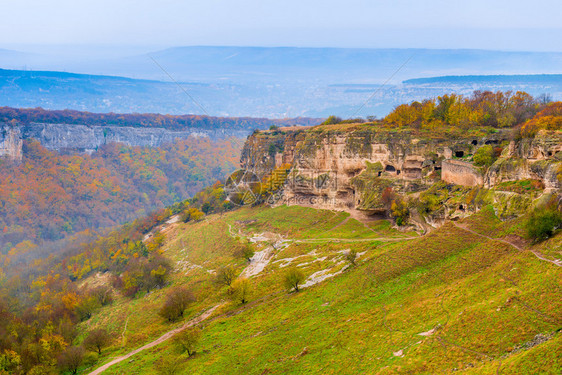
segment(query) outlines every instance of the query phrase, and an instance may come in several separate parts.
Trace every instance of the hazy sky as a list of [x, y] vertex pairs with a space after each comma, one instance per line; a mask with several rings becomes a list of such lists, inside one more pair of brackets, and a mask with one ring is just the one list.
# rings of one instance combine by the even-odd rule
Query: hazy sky
[[558, 0], [370, 0], [313, 0], [201, 0], [197, 1], [157, 0], [0, 0], [2, 19], [0, 23], [0, 48], [24, 44], [122, 44], [148, 46], [211, 45], [308, 46], [469, 48], [562, 51], [562, 2]]

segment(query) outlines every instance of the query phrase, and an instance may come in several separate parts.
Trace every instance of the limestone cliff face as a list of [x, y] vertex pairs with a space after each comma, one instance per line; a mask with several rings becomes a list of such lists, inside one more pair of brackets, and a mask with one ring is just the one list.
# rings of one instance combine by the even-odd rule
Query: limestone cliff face
[[351, 209], [357, 208], [366, 212], [375, 213], [383, 208], [380, 199], [383, 190], [390, 187], [395, 191], [415, 191], [432, 184], [440, 177], [442, 168], [447, 168], [444, 176], [452, 183], [464, 183], [468, 185], [483, 185], [483, 176], [472, 166], [450, 159], [467, 157], [480, 146], [490, 142], [499, 143], [507, 139], [508, 134], [495, 134], [485, 139], [453, 139], [438, 138], [419, 139], [406, 132], [400, 133], [372, 130], [337, 131], [292, 129], [282, 129], [278, 131], [258, 132], [249, 137], [242, 152], [241, 163], [242, 168], [263, 175], [284, 164], [292, 164], [293, 170], [284, 192], [285, 199], [300, 204], [305, 204], [312, 199], [317, 207]]
[[178, 131], [173, 131], [162, 128], [148, 128], [105, 126], [92, 126], [65, 124], [30, 123], [22, 126], [10, 126], [0, 124], [0, 154], [12, 158], [21, 159], [22, 139], [36, 139], [46, 148], [59, 151], [67, 151], [90, 152], [102, 145], [113, 142], [122, 143], [131, 146], [159, 146], [165, 143], [170, 143], [177, 139], [185, 139], [191, 136], [198, 137], [209, 137], [213, 139], [220, 139], [233, 136], [238, 137], [244, 137], [248, 135], [247, 131], [242, 130], [208, 129], [189, 129]]
[[23, 145], [20, 129], [5, 125], [4, 126], [0, 125], [0, 157], [11, 159], [9, 160], [21, 161], [22, 157], [22, 143]]
[[[408, 132], [379, 131], [375, 128], [363, 129], [357, 127], [350, 130], [331, 130], [327, 127], [305, 129], [289, 128], [255, 133], [249, 137], [242, 151], [241, 167], [262, 177], [283, 165], [291, 165], [292, 169], [284, 188], [282, 201], [272, 202], [315, 206], [319, 208], [339, 209], [360, 212], [368, 215], [381, 214], [389, 208], [382, 198], [386, 190], [391, 190], [395, 193], [406, 195], [412, 200], [439, 181], [463, 186], [477, 194], [480, 188], [492, 188], [501, 183], [526, 179], [539, 180], [548, 190], [559, 189], [562, 170], [562, 132], [542, 132], [535, 139], [512, 141], [510, 131], [493, 133], [477, 138], [471, 137], [461, 138], [431, 137], [419, 138]], [[472, 157], [479, 148], [486, 145], [504, 149], [501, 156], [489, 169], [472, 165]], [[440, 211], [440, 215], [431, 214], [425, 219], [433, 226], [438, 226], [454, 213], [461, 214], [468, 209], [466, 204], [457, 204]], [[492, 201], [504, 199], [513, 193], [498, 191], [488, 197]]]
[[458, 160], [447, 159], [442, 161], [442, 169], [441, 176], [442, 180], [451, 183], [464, 186], [479, 186], [483, 185], [483, 181], [484, 179], [481, 173], [470, 163]]
[[520, 180], [525, 179], [532, 179], [541, 180], [548, 191], [556, 190], [561, 188], [562, 166], [562, 132], [558, 131], [550, 131], [542, 130], [534, 139], [525, 139], [517, 141], [512, 141], [509, 146], [502, 154], [500, 158], [490, 168], [485, 177], [484, 186], [489, 188], [497, 185], [503, 182]]

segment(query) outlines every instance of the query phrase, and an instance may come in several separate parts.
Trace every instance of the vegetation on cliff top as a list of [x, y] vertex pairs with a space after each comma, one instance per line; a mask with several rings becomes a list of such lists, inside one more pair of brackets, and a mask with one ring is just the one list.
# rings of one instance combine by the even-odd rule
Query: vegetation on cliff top
[[47, 110], [40, 108], [22, 108], [0, 107], [0, 123], [6, 123], [14, 125], [34, 122], [43, 123], [88, 125], [107, 126], [154, 127], [160, 127], [172, 130], [180, 130], [188, 128], [218, 129], [225, 128], [232, 130], [238, 130], [265, 129], [271, 126], [290, 126], [296, 124], [316, 124], [318, 120], [307, 118], [285, 119], [276, 119], [241, 117], [216, 117], [200, 115], [185, 115], [143, 114], [135, 113], [131, 114], [115, 113], [95, 113], [72, 110]]
[[443, 95], [433, 99], [427, 99], [420, 102], [416, 101], [398, 106], [382, 120], [363, 119], [344, 120], [333, 115], [315, 129], [345, 131], [365, 129], [382, 130], [393, 132], [407, 132], [454, 137], [458, 136], [485, 135], [499, 129], [511, 128], [522, 124], [521, 135], [525, 137], [532, 137], [540, 129], [557, 130], [562, 129], [562, 102], [547, 103], [524, 92], [505, 92], [475, 91], [470, 97], [456, 94]]

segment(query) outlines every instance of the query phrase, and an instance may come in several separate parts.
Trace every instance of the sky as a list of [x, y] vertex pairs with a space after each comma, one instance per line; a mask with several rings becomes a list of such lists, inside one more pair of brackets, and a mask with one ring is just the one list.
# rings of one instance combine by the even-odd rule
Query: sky
[[0, 7], [3, 16], [0, 25], [0, 48], [12, 48], [34, 45], [105, 45], [165, 47], [194, 45], [284, 46], [320, 47], [405, 48], [411, 47], [434, 48], [465, 48], [542, 51], [562, 51], [562, 24], [559, 19], [562, 12], [562, 2], [558, 0], [372, 0], [275, 0], [83, 0], [0, 0]]

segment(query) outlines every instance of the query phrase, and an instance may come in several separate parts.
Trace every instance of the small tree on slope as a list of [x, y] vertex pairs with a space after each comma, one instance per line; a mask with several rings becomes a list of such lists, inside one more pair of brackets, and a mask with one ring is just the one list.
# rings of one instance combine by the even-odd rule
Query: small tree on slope
[[288, 269], [285, 274], [284, 279], [285, 286], [290, 289], [292, 289], [296, 292], [300, 291], [299, 290], [299, 286], [305, 279], [306, 278], [302, 270], [299, 269], [295, 267], [291, 267], [293, 268]]

